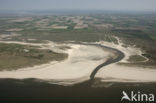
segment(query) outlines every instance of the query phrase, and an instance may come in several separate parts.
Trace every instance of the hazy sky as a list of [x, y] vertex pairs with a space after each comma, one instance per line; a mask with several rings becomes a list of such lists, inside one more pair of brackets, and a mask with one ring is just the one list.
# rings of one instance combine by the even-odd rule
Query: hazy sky
[[137, 10], [142, 11], [146, 10], [150, 11], [156, 11], [156, 0], [0, 0], [0, 10], [63, 10], [67, 9], [78, 10]]

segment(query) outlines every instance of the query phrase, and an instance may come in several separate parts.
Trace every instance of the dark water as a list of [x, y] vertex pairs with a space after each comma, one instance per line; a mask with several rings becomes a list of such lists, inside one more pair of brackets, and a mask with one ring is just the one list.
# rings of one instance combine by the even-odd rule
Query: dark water
[[[100, 65], [96, 67], [90, 76], [90, 80], [83, 83], [78, 84], [71, 86], [62, 86], [39, 81], [35, 79], [27, 79], [23, 80], [13, 79], [0, 79], [0, 103], [126, 103], [130, 103], [127, 101], [123, 101], [121, 102], [122, 92], [123, 91], [127, 91], [125, 92], [130, 93], [132, 91], [137, 92], [139, 91], [143, 93], [152, 93], [156, 95], [156, 83], [106, 83], [96, 82], [100, 80], [94, 78], [99, 69], [103, 68], [102, 67], [112, 63], [114, 63], [121, 60], [124, 56], [124, 54], [120, 51], [119, 50], [108, 47], [103, 46], [94, 44], [95, 45], [114, 50], [120, 55], [114, 59], [111, 59]], [[107, 86], [110, 85], [109, 87], [104, 87]], [[96, 87], [99, 86], [101, 87]]]
[[128, 93], [130, 93], [130, 91], [138, 92], [139, 91], [143, 93], [154, 93], [156, 96], [156, 83], [116, 83], [112, 84], [112, 86], [105, 88], [107, 87], [97, 87], [99, 88], [89, 86], [90, 84], [86, 82], [72, 86], [62, 86], [51, 84], [46, 83], [37, 81], [34, 79], [19, 80], [11, 79], [1, 79], [0, 82], [0, 103], [129, 103], [127, 102], [121, 102], [122, 91], [124, 90], [125, 91]]
[[125, 54], [121, 51], [115, 48], [110, 47], [99, 44], [91, 43], [76, 42], [62, 42], [65, 43], [69, 43], [76, 44], [87, 45], [96, 46], [102, 48], [104, 48], [105, 50], [105, 48], [116, 52], [117, 55], [118, 53], [117, 57], [108, 59], [107, 61], [99, 65], [94, 69], [90, 75], [90, 81], [93, 81], [97, 72], [103, 67], [108, 65], [114, 63], [121, 61], [125, 56]]
[[116, 58], [112, 59], [110, 59], [96, 67], [93, 71], [90, 76], [90, 80], [94, 80], [96, 73], [103, 67], [110, 64], [118, 62], [124, 58], [125, 56], [126, 55], [122, 52], [114, 48], [109, 47], [98, 44], [93, 44], [91, 45], [99, 46], [100, 47], [109, 49], [115, 51], [118, 55]]

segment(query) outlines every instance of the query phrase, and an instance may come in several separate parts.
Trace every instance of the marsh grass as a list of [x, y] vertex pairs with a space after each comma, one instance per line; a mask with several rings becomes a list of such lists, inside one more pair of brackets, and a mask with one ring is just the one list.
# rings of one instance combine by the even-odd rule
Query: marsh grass
[[57, 53], [50, 50], [43, 50], [39, 49], [36, 47], [31, 46], [27, 46], [16, 44], [0, 44], [0, 70], [13, 70], [26, 67], [35, 66], [35, 65], [47, 63], [51, 61], [60, 61], [65, 59], [69, 55], [62, 53]]

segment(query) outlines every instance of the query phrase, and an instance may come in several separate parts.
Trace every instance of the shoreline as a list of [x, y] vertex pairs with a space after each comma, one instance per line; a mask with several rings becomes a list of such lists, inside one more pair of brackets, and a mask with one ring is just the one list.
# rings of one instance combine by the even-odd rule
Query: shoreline
[[[124, 66], [117, 64], [119, 61], [122, 62], [127, 62], [126, 60], [130, 55], [131, 57], [132, 53], [136, 51], [137, 54], [139, 54], [142, 52], [137, 48], [130, 47], [126, 48], [122, 47], [122, 42], [120, 41], [118, 45], [111, 43], [106, 42], [102, 41], [104, 42], [90, 43], [81, 42], [83, 43], [68, 42], [62, 44], [70, 46], [69, 45], [77, 51], [80, 47], [85, 46], [93, 46], [97, 47], [97, 49], [102, 48], [106, 49], [107, 52], [113, 51], [113, 53], [109, 55], [109, 59], [107, 55], [107, 60], [98, 62], [98, 64], [94, 65], [92, 69], [86, 71], [86, 74], [82, 73], [84, 72], [78, 73], [82, 75], [80, 76], [77, 75], [77, 76], [78, 77], [74, 78], [75, 75], [67, 78], [67, 75], [62, 78], [57, 78], [52, 75], [50, 77], [46, 78], [42, 78], [31, 76], [33, 77], [23, 77], [25, 78], [17, 77], [20, 79], [35, 78], [42, 81], [42, 80], [46, 81], [50, 83], [54, 82], [55, 84], [68, 85], [72, 85], [82, 83], [89, 80], [93, 80], [97, 78], [100, 78], [104, 83], [105, 81], [109, 82], [113, 81], [114, 82], [125, 82], [125, 80], [128, 82], [155, 82], [156, 80], [156, 75], [155, 77], [156, 70], [152, 69], [146, 70], [144, 68], [134, 67], [130, 67]], [[52, 67], [52, 65], [61, 65], [60, 62], [53, 62], [50, 64], [45, 64], [33, 67], [34, 69], [34, 74], [36, 70], [41, 70], [41, 68]], [[110, 57], [114, 57], [114, 52], [119, 52], [116, 54], [120, 55], [115, 58], [118, 60], [112, 60], [113, 65], [109, 60]], [[24, 71], [28, 72], [32, 70], [32, 68], [28, 68], [24, 69], [18, 70], [19, 72], [24, 70]], [[73, 49], [70, 49], [64, 52], [71, 54], [74, 53]], [[53, 42], [50, 42], [47, 44], [44, 45], [49, 45], [48, 48], [51, 45], [57, 45]], [[80, 70], [79, 72], [82, 71], [85, 66], [81, 65], [82, 68], [76, 68]], [[67, 63], [66, 67], [68, 68], [69, 65], [72, 65]], [[80, 60], [79, 59], [75, 61], [76, 62], [82, 61]], [[91, 64], [94, 62], [89, 62], [87, 63]], [[59, 72], [57, 74], [61, 73], [61, 68]], [[145, 75], [143, 79], [141, 75]], [[78, 67], [82, 64], [80, 64], [76, 66]], [[112, 79], [108, 79], [107, 81], [107, 78], [114, 78]], [[42, 72], [43, 75], [44, 71], [44, 68]], [[95, 53], [95, 48], [93, 49]], [[61, 62], [66, 62], [66, 60], [64, 61]], [[69, 70], [68, 73], [71, 73]], [[69, 62], [69, 58], [67, 59]], [[9, 75], [12, 75], [12, 73], [10, 72], [11, 74]], [[129, 52], [126, 51], [130, 50], [129, 51]], [[62, 77], [61, 74], [60, 77]], [[5, 78], [8, 76], [4, 77]]]
[[[61, 62], [54, 62], [46, 64], [26, 68], [13, 71], [4, 71], [0, 72], [0, 78], [14, 78], [19, 79], [34, 78], [47, 81], [48, 82], [52, 82], [53, 80], [60, 83], [60, 84], [67, 85], [69, 84], [70, 85], [79, 83], [90, 79], [89, 77], [94, 68], [98, 65], [104, 62], [113, 55], [110, 53], [108, 51], [102, 50], [102, 48], [97, 46], [96, 44], [94, 45], [90, 45], [76, 44], [66, 44], [69, 46], [70, 45], [71, 48], [73, 48], [66, 51], [65, 52], [69, 54], [69, 57], [65, 60]], [[97, 52], [96, 54], [94, 53]], [[52, 43], [51, 45], [53, 45]]]

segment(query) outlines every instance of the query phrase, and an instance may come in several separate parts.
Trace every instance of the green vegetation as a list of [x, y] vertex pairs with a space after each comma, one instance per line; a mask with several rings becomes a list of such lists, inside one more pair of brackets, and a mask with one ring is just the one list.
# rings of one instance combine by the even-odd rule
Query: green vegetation
[[128, 61], [133, 62], [141, 62], [147, 60], [145, 58], [139, 55], [134, 55], [130, 56], [130, 58], [128, 60]]
[[66, 57], [67, 59], [67, 54], [60, 53], [56, 53], [50, 50], [47, 50], [39, 49], [39, 47], [30, 46], [26, 46], [17, 44], [2, 44], [1, 42], [0, 47], [0, 70], [13, 70], [25, 67], [33, 66], [38, 64], [42, 64], [52, 61], [60, 61], [65, 59]]
[[[73, 15], [75, 16], [67, 15], [53, 15], [49, 16], [27, 17], [10, 17], [0, 18], [0, 37], [3, 33], [3, 35], [11, 35], [8, 37], [1, 38], [4, 40], [11, 40], [33, 42], [41, 42], [45, 40], [49, 40], [59, 42], [70, 41], [74, 41], [81, 42], [79, 41], [88, 42], [96, 42], [104, 40], [105, 41], [117, 43], [115, 36], [120, 38], [124, 42], [125, 46], [131, 45], [135, 45], [136, 47], [140, 48], [146, 52], [145, 56], [150, 59], [149, 65], [151, 61], [153, 64], [156, 63], [156, 59], [155, 58], [156, 52], [152, 52], [152, 51], [156, 51], [155, 44], [156, 46], [156, 15], [154, 14], [117, 14], [113, 13], [115, 14], [101, 14], [79, 15]], [[129, 60], [132, 62], [138, 61], [143, 59], [143, 58], [136, 56], [132, 56]], [[52, 27], [54, 26], [66, 26], [69, 28], [65, 29], [58, 29]], [[14, 29], [12, 28], [23, 29], [20, 31], [6, 31], [9, 29]], [[11, 33], [16, 33], [21, 35], [16, 36], [12, 36]], [[77, 26], [81, 28], [76, 29], [73, 27]], [[33, 41], [29, 41], [29, 39], [36, 39]], [[87, 28], [82, 26], [87, 25]]]
[[26, 39], [30, 38], [42, 40], [50, 40], [59, 42], [62, 41], [84, 41], [91, 42], [95, 41], [94, 42], [98, 40], [99, 38], [96, 34], [96, 32], [89, 30], [82, 30], [84, 31], [78, 30], [59, 30], [43, 31], [37, 31], [31, 30], [33, 31], [23, 31], [19, 32], [23, 35], [22, 36], [21, 38], [26, 38], [24, 39], [28, 38]]
[[145, 56], [148, 58], [149, 58], [156, 61], [156, 51], [150, 51], [146, 54], [142, 54]]

